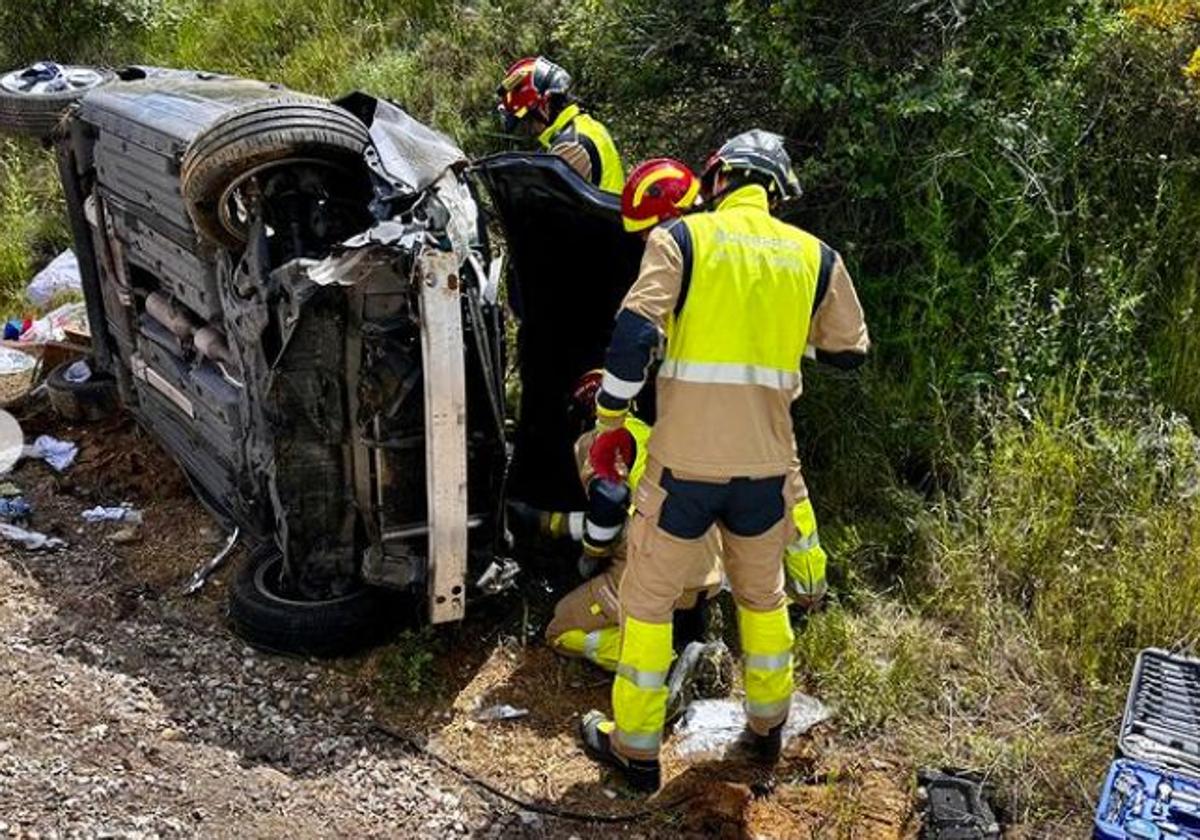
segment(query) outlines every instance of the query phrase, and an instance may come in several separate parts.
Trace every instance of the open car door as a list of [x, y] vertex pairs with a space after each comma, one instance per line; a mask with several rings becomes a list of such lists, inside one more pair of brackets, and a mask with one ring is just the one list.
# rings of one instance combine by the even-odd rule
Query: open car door
[[622, 230], [619, 198], [594, 188], [558, 157], [545, 154], [504, 153], [475, 162], [472, 172], [490, 195], [507, 239], [509, 257], [508, 300], [519, 322], [518, 361], [522, 389], [507, 496], [545, 510], [582, 510], [585, 500], [573, 454], [573, 433], [568, 418], [569, 395], [577, 379], [590, 370], [602, 367], [618, 307], [637, 274], [644, 241]]

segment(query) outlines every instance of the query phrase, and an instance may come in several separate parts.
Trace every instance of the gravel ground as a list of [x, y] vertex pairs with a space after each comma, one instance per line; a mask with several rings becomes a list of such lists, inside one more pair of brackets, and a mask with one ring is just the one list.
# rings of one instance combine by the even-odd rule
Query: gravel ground
[[[35, 526], [69, 538], [70, 548], [42, 554], [0, 544], [0, 835], [18, 837], [329, 837], [571, 836], [572, 830], [490, 801], [423, 757], [408, 754], [370, 729], [371, 705], [354, 695], [352, 682], [331, 665], [261, 655], [228, 634], [219, 620], [217, 592], [195, 601], [176, 596], [177, 574], [168, 587], [161, 572], [144, 568], [145, 551], [105, 543], [101, 528], [75, 526], [84, 501], [69, 497], [43, 465], [22, 465], [15, 479], [36, 502]], [[147, 532], [158, 522], [204, 521], [194, 502], [185, 498], [147, 509]], [[203, 532], [189, 526], [191, 542], [203, 542]], [[184, 569], [194, 558], [169, 564]]]

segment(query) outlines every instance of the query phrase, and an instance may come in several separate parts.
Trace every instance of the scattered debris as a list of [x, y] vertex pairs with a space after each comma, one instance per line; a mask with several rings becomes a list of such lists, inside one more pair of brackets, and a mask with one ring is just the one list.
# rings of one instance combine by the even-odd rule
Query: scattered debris
[[133, 525], [142, 525], [143, 517], [142, 512], [134, 508], [127, 502], [119, 506], [98, 506], [81, 512], [81, 518], [90, 523], [107, 522], [121, 522]]
[[[21, 457], [24, 451], [24, 434], [18, 420], [6, 411], [0, 411], [0, 476], [8, 473]], [[16, 494], [19, 495], [19, 489]]]
[[57, 472], [63, 472], [73, 463], [78, 453], [78, 446], [73, 443], [55, 438], [49, 435], [42, 435], [37, 438], [32, 446], [26, 448], [24, 454], [28, 457], [34, 457], [45, 461]]
[[475, 721], [482, 722], [502, 721], [520, 718], [529, 714], [529, 710], [518, 708], [508, 704], [498, 704], [476, 711], [472, 716]]
[[[696, 700], [688, 708], [675, 730], [674, 751], [679, 757], [692, 760], [701, 759], [721, 760], [740, 750], [747, 725], [747, 718], [741, 701], [731, 698]], [[807, 695], [796, 693], [793, 697], [788, 720], [784, 728], [783, 741], [785, 748], [790, 740], [805, 733], [831, 717], [832, 711], [819, 701]]]
[[62, 252], [40, 271], [36, 273], [26, 288], [27, 297], [38, 307], [46, 307], [55, 296], [61, 293], [82, 293], [82, 287], [79, 263], [73, 251], [69, 249]]
[[483, 592], [487, 594], [497, 594], [516, 585], [516, 579], [520, 570], [519, 564], [509, 558], [499, 558], [490, 564], [477, 581], [476, 585]]
[[972, 775], [950, 770], [923, 769], [918, 772], [919, 796], [924, 824], [921, 840], [991, 840], [1000, 838], [1000, 829], [997, 819], [983, 795], [982, 781]]
[[24, 373], [36, 367], [36, 359], [29, 354], [9, 347], [0, 347], [0, 376]]
[[92, 376], [92, 371], [86, 359], [80, 359], [70, 364], [67, 368], [64, 374], [64, 379], [73, 384], [81, 384], [90, 380]]
[[199, 591], [205, 584], [210, 576], [221, 566], [232, 551], [240, 536], [240, 528], [235, 527], [223, 546], [215, 555], [196, 569], [183, 590], [185, 595], [190, 595]]
[[79, 337], [90, 333], [84, 302], [65, 304], [33, 322], [22, 333], [18, 341], [24, 344], [38, 344], [65, 340], [70, 333]]
[[58, 538], [51, 537], [39, 532], [27, 530], [11, 524], [0, 523], [0, 536], [10, 542], [18, 543], [31, 550], [51, 550], [66, 547], [66, 542]]
[[114, 544], [126, 544], [139, 541], [141, 537], [139, 530], [134, 525], [116, 530], [104, 538]]
[[24, 498], [19, 497], [15, 498], [0, 498], [0, 519], [11, 522], [25, 520], [32, 514], [32, 507]]

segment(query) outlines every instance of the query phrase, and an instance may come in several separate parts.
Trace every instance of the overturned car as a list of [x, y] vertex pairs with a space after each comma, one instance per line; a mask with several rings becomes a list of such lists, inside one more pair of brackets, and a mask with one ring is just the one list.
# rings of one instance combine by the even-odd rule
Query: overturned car
[[[87, 75], [46, 63], [0, 77], [0, 126], [48, 132], [56, 152], [85, 290], [97, 375], [110, 377], [122, 403], [180, 464], [200, 498], [225, 527], [253, 546], [231, 589], [230, 615], [236, 630], [255, 645], [326, 655], [371, 642], [397, 616], [395, 593], [410, 595], [408, 612], [435, 623], [462, 619], [468, 596], [504, 587], [515, 574], [503, 513], [510, 492], [550, 509], [578, 504], [566, 419], [567, 394], [575, 377], [600, 363], [616, 305], [636, 270], [641, 243], [621, 233], [618, 206], [554, 158], [503, 154], [471, 164], [453, 143], [388, 102], [358, 93], [332, 103], [264, 83], [204, 73], [138, 68]], [[505, 307], [500, 298], [501, 268], [490, 247], [478, 188], [488, 192], [510, 250], [508, 288], [520, 320], [521, 408], [512, 452], [505, 400]], [[58, 85], [55, 72], [87, 82]]]

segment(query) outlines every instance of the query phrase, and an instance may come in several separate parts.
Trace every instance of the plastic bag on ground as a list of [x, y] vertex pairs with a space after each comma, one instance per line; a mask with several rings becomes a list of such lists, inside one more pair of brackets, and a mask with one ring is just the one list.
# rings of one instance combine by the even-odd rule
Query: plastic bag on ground
[[81, 513], [81, 518], [90, 523], [94, 523], [107, 521], [112, 522], [122, 522], [134, 525], [141, 524], [143, 519], [141, 511], [133, 508], [127, 504], [119, 506], [97, 506]]
[[22, 545], [27, 548], [33, 550], [47, 549], [47, 550], [65, 547], [66, 543], [59, 538], [49, 537], [43, 533], [27, 530], [13, 525], [0, 522], [0, 536], [8, 541]]
[[[720, 760], [730, 756], [741, 748], [741, 739], [747, 727], [747, 719], [742, 702], [732, 698], [698, 700], [690, 704], [684, 716], [676, 726], [673, 747], [677, 756], [691, 760]], [[793, 697], [789, 716], [783, 732], [783, 743], [785, 747], [791, 739], [803, 734], [832, 716], [831, 710], [815, 698], [797, 692]]]
[[56, 472], [63, 472], [73, 463], [78, 453], [78, 446], [71, 442], [58, 439], [48, 435], [42, 435], [37, 438], [32, 446], [26, 447], [25, 452], [26, 457], [37, 458], [46, 461]]
[[82, 289], [79, 263], [73, 251], [66, 250], [53, 259], [49, 264], [36, 274], [27, 286], [26, 293], [30, 300], [39, 307], [45, 307], [56, 294], [64, 292], [82, 293]]
[[32, 356], [19, 350], [7, 347], [0, 347], [0, 375], [24, 373], [32, 369], [36, 364], [36, 359]]

